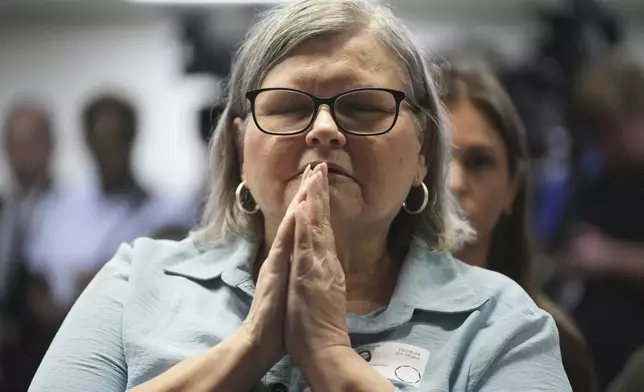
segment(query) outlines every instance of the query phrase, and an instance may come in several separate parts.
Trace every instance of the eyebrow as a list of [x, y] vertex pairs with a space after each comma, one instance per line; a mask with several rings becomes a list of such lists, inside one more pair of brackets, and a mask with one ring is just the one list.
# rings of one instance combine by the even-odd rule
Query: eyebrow
[[486, 153], [490, 155], [493, 155], [494, 150], [493, 146], [485, 145], [475, 145], [463, 147], [458, 147], [452, 144], [453, 155], [456, 156], [463, 154], [465, 152], [472, 153], [470, 152], [479, 153]]
[[344, 86], [347, 89], [372, 88], [389, 88], [389, 87], [375, 81], [366, 82], [362, 76], [357, 73], [341, 73], [324, 78], [319, 78], [313, 77], [309, 74], [294, 75], [286, 80], [287, 83], [301, 88], [307, 88], [313, 85], [317, 85], [331, 83], [337, 83]]

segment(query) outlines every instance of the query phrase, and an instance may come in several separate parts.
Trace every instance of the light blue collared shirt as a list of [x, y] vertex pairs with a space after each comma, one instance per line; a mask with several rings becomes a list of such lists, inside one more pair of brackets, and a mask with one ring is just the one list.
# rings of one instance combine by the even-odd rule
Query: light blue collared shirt
[[[30, 387], [30, 392], [53, 391], [124, 391], [159, 375], [180, 361], [205, 351], [232, 334], [247, 316], [254, 292], [251, 268], [259, 247], [241, 238], [231, 244], [206, 246], [192, 238], [179, 242], [140, 239], [131, 246], [123, 245], [115, 256], [98, 274], [73, 307], [49, 349]], [[347, 321], [352, 343], [355, 347], [386, 342], [410, 345], [430, 352], [420, 380], [415, 386], [391, 379], [399, 391], [572, 391], [561, 364], [557, 330], [551, 317], [539, 308], [515, 282], [500, 274], [464, 264], [446, 253], [432, 253], [421, 241], [415, 239], [403, 264], [394, 293], [387, 308], [365, 315], [348, 314]], [[277, 390], [304, 391], [308, 388], [299, 369], [286, 356], [258, 382], [257, 391]]]

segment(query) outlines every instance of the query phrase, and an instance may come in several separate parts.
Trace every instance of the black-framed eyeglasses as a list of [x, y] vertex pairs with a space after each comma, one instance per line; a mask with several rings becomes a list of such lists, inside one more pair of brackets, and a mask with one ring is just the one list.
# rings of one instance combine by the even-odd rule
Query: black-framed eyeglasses
[[264, 88], [247, 91], [246, 98], [250, 101], [252, 114], [255, 124], [262, 132], [272, 135], [286, 136], [299, 134], [309, 129], [314, 122], [321, 105], [325, 104], [329, 106], [333, 120], [341, 131], [354, 135], [367, 136], [380, 135], [388, 132], [395, 126], [400, 110], [400, 103], [406, 99], [406, 94], [401, 91], [383, 88], [362, 88], [346, 91], [332, 97], [321, 98], [300, 90], [288, 88]]

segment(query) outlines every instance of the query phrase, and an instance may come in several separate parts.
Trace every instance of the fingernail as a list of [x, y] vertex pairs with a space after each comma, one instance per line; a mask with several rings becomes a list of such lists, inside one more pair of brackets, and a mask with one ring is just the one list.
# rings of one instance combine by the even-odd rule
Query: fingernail
[[309, 163], [305, 169], [303, 173], [301, 178], [300, 187], [302, 187], [305, 181], [309, 176], [311, 171], [311, 166]]
[[311, 164], [308, 164], [304, 170], [304, 173], [302, 173], [302, 184], [308, 178], [310, 173], [311, 173]]
[[323, 175], [325, 178], [328, 177], [328, 166], [329, 165], [325, 164], [323, 169], [322, 170]]

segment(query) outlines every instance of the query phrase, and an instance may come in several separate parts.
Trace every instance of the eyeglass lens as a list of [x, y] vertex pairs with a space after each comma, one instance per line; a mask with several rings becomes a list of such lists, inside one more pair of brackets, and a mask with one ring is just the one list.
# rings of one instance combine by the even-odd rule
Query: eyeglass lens
[[[390, 92], [381, 90], [358, 90], [345, 93], [336, 100], [333, 109], [338, 126], [349, 132], [359, 134], [371, 134], [384, 132], [394, 124], [397, 110], [397, 103], [395, 98]], [[289, 90], [267, 90], [259, 93], [255, 100], [255, 118], [259, 127], [267, 132], [281, 134], [297, 133], [309, 127], [315, 115], [315, 104], [312, 97], [300, 92]]]

